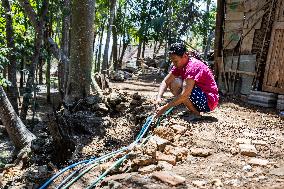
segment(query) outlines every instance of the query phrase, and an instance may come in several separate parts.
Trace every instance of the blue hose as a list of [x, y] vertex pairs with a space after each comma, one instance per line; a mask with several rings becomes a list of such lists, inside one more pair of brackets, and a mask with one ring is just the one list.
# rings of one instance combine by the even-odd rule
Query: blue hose
[[[129, 153], [128, 153], [118, 160], [108, 169], [95, 180], [91, 185], [86, 188], [86, 189], [90, 189], [92, 188], [98, 183], [102, 180], [104, 179], [104, 178], [108, 173], [110, 171], [116, 166], [121, 164], [125, 159], [127, 159]], [[140, 140], [145, 134], [149, 128], [149, 127], [153, 120], [154, 116], [149, 116], [147, 119], [146, 123], [143, 126], [139, 135], [136, 139], [132, 144], [134, 145], [138, 143]]]
[[[84, 167], [101, 159], [111, 155], [114, 154], [121, 152], [128, 149], [130, 146], [130, 145], [126, 147], [124, 147], [122, 148], [113, 152], [107, 154], [98, 158], [92, 158], [87, 160], [83, 160], [79, 162], [73, 164], [66, 167], [60, 171], [55, 175], [52, 177], [42, 185], [39, 189], [44, 189], [55, 180], [55, 179], [66, 171], [74, 167], [75, 167], [80, 164], [85, 163], [87, 164], [85, 165], [84, 166]], [[146, 120], [146, 121], [136, 139], [132, 144], [133, 145], [137, 143], [142, 137], [141, 136], [144, 132], [144, 131], [148, 129], [149, 126], [153, 119], [153, 116], [149, 116]], [[64, 182], [63, 183], [67, 180], [66, 179], [62, 181]], [[59, 186], [62, 186], [62, 184], [61, 182]], [[72, 172], [71, 174], [73, 174]]]
[[89, 162], [91, 160], [82, 160], [82, 161], [75, 163], [67, 167], [66, 167], [58, 172], [58, 173], [49, 179], [46, 183], [42, 185], [39, 189], [44, 189], [55, 179], [63, 173], [68, 170], [80, 164]]

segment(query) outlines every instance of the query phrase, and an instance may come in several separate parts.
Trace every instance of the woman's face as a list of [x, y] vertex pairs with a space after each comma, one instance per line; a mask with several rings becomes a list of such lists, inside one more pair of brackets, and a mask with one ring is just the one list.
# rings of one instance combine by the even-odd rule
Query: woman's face
[[180, 56], [175, 54], [171, 54], [170, 56], [170, 60], [171, 60], [175, 67], [180, 68], [182, 68], [186, 62], [187, 61], [187, 57], [185, 53], [183, 56]]

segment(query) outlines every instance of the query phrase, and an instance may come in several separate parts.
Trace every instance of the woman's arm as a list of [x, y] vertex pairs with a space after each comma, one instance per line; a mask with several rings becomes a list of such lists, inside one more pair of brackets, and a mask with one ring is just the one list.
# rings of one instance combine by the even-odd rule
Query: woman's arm
[[193, 88], [195, 84], [195, 81], [192, 79], [186, 79], [185, 82], [185, 86], [183, 88], [182, 93], [175, 98], [170, 102], [163, 106], [159, 108], [156, 117], [157, 117], [161, 116], [165, 111], [172, 107], [176, 106], [185, 102], [186, 102], [191, 94]]
[[169, 85], [175, 78], [175, 76], [170, 72], [164, 79], [161, 83], [159, 89], [156, 99], [157, 102], [161, 102], [162, 97], [164, 93]]

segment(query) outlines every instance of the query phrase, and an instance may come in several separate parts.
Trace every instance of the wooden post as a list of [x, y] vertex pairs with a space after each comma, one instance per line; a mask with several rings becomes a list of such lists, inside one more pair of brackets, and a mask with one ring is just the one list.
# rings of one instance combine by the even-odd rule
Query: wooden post
[[217, 8], [216, 23], [215, 34], [214, 51], [214, 71], [215, 77], [218, 77], [219, 73], [218, 66], [218, 57], [221, 57], [222, 48], [223, 48], [222, 41], [223, 31], [224, 13], [224, 7], [225, 1], [223, 0], [217, 0]]

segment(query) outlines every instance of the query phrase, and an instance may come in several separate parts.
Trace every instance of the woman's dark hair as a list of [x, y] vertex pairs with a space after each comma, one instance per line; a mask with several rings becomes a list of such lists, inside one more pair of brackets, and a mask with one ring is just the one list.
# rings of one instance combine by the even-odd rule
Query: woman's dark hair
[[178, 43], [174, 43], [170, 46], [169, 51], [169, 55], [175, 54], [179, 56], [183, 56], [184, 53], [188, 54], [189, 57], [193, 57], [205, 63], [206, 64], [199, 52], [195, 50], [188, 51], [186, 47], [186, 44], [184, 43], [180, 43], [180, 42]]
[[187, 49], [185, 44], [183, 43], [174, 43], [170, 46], [169, 51], [169, 55], [174, 54], [178, 55], [179, 56], [183, 56], [183, 54], [187, 52]]

